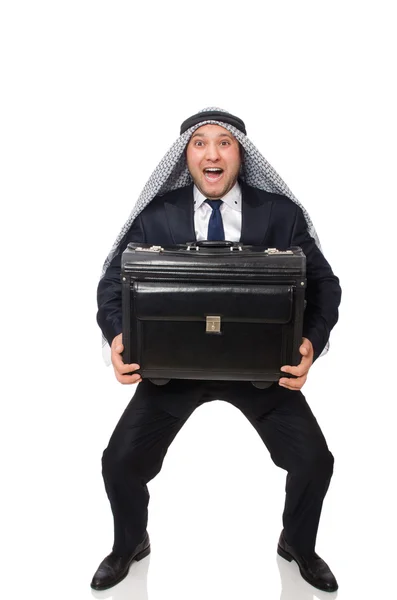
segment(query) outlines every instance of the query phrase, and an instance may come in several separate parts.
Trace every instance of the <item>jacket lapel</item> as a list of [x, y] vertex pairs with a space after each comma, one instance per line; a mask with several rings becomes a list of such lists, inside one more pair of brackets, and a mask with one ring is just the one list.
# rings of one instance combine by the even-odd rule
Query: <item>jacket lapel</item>
[[165, 212], [172, 238], [172, 243], [177, 244], [182, 244], [196, 240], [194, 221], [193, 196], [193, 183], [191, 185], [175, 190], [172, 194], [170, 199], [165, 201]]
[[264, 241], [265, 239], [269, 224], [273, 202], [271, 199], [271, 195], [266, 192], [251, 187], [240, 180], [242, 192], [242, 229], [240, 242], [249, 245], [265, 245]]

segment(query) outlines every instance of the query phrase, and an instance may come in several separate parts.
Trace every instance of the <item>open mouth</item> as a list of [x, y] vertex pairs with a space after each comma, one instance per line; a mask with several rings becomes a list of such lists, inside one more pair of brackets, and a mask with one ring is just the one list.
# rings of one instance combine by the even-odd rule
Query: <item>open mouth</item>
[[215, 182], [219, 181], [223, 174], [223, 169], [219, 168], [208, 168], [204, 169], [204, 176], [207, 181], [211, 182]]

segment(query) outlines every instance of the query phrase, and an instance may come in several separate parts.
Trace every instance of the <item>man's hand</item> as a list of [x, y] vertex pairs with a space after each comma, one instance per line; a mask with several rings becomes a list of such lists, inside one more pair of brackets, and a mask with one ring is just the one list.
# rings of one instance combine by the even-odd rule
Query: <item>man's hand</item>
[[129, 375], [125, 374], [136, 370], [141, 367], [137, 364], [125, 364], [122, 359], [121, 354], [124, 348], [122, 341], [122, 332], [113, 339], [111, 346], [111, 359], [117, 380], [123, 384], [131, 384], [138, 383], [142, 381], [141, 376], [138, 374]]
[[285, 366], [281, 367], [281, 371], [297, 376], [296, 378], [281, 378], [279, 381], [279, 385], [291, 390], [300, 390], [306, 381], [309, 370], [313, 362], [313, 357], [314, 353], [312, 343], [306, 338], [302, 338], [302, 343], [299, 349], [302, 356], [302, 360], [298, 366]]

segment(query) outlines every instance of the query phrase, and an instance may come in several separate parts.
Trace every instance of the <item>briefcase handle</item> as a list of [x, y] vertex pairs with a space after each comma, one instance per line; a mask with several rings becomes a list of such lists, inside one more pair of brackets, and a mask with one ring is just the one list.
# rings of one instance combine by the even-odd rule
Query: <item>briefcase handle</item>
[[242, 250], [241, 244], [237, 242], [227, 241], [216, 241], [203, 240], [199, 241], [189, 242], [186, 245], [187, 250], [194, 249], [199, 250], [199, 248], [224, 248], [237, 249]]

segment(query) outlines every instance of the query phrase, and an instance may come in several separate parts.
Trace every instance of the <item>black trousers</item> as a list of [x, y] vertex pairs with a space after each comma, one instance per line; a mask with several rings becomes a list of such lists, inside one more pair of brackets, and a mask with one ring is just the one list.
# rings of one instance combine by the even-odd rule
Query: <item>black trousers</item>
[[102, 463], [104, 481], [114, 518], [114, 552], [121, 555], [130, 554], [143, 538], [147, 526], [149, 494], [146, 484], [160, 472], [164, 458], [170, 445], [180, 429], [195, 409], [207, 401], [222, 400], [232, 403], [245, 415], [254, 427], [268, 449], [275, 464], [287, 471], [285, 505], [283, 515], [284, 533], [287, 541], [301, 552], [307, 554], [314, 551], [321, 510], [333, 471], [333, 459], [319, 426], [302, 393], [285, 389], [276, 384], [264, 390], [257, 389], [248, 382], [222, 382], [174, 380], [164, 386], [157, 386], [145, 379], [138, 387], [135, 394], [119, 421], [103, 454]]

